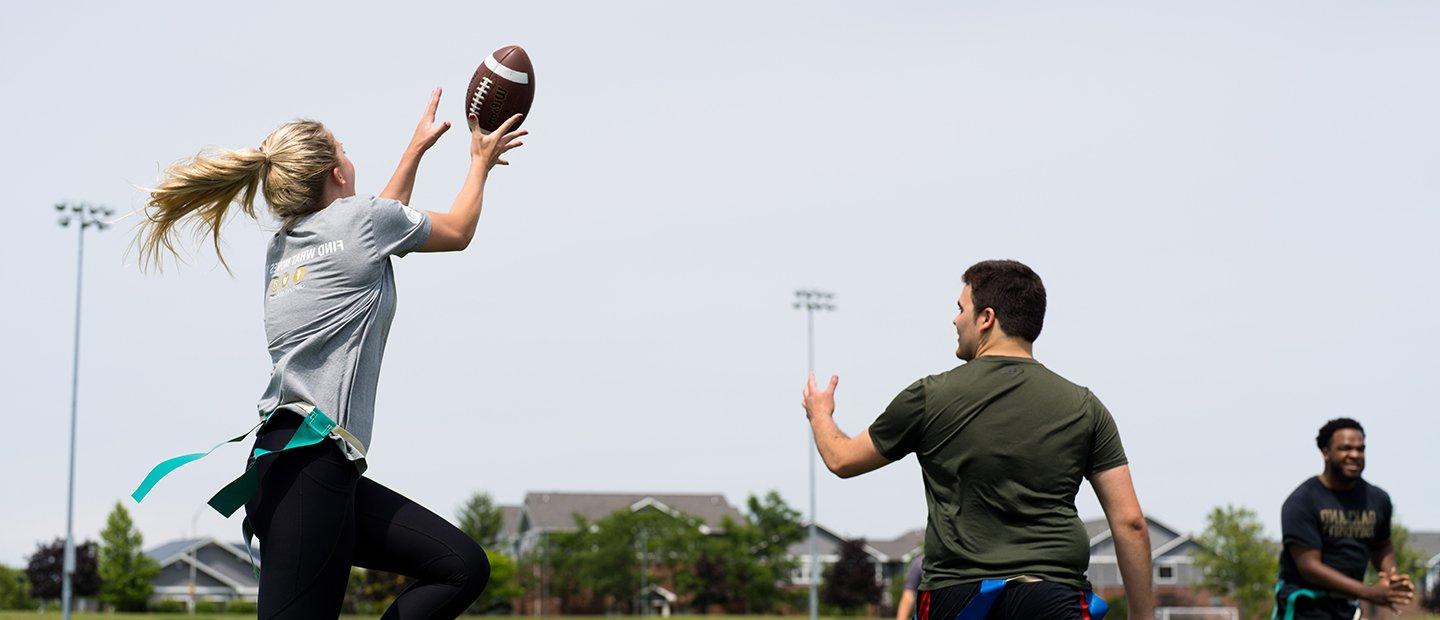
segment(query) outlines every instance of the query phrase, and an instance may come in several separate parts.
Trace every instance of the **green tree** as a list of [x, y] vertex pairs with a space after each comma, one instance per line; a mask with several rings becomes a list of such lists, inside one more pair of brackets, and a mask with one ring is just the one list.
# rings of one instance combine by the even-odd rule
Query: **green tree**
[[1251, 618], [1268, 607], [1278, 573], [1277, 544], [1265, 537], [1263, 527], [1255, 512], [1246, 508], [1227, 505], [1224, 509], [1216, 507], [1208, 514], [1205, 532], [1196, 540], [1201, 547], [1196, 554], [1196, 567], [1203, 571], [1203, 584], [1206, 588], [1235, 600], [1243, 618]]
[[700, 553], [692, 569], [682, 574], [680, 586], [684, 591], [693, 593], [691, 605], [696, 613], [704, 613], [714, 606], [719, 606], [732, 613], [738, 612], [743, 613], [743, 609], [738, 609], [742, 602], [737, 595], [743, 578], [738, 572], [745, 559], [736, 547], [736, 537], [731, 535], [731, 530], [740, 526], [727, 518], [725, 522], [726, 531], [725, 535], [708, 537], [702, 544]]
[[[1422, 551], [1409, 543], [1409, 530], [1398, 521], [1392, 521], [1391, 534], [1391, 542], [1395, 551], [1397, 570], [1410, 576], [1416, 588], [1416, 598], [1423, 608], [1434, 603], [1429, 593], [1423, 592], [1424, 586], [1425, 562], [1429, 559], [1424, 556]], [[1372, 563], [1367, 568], [1365, 582], [1370, 583], [1378, 582], [1378, 575]], [[1365, 601], [1362, 606], [1367, 613], [1373, 615], [1379, 606]]]
[[736, 533], [742, 544], [736, 553], [743, 561], [737, 575], [738, 593], [745, 606], [744, 613], [770, 613], [787, 597], [780, 584], [787, 582], [797, 563], [789, 554], [789, 547], [805, 539], [806, 533], [800, 521], [801, 513], [788, 505], [778, 493], [772, 490], [761, 499], [751, 495], [747, 501], [746, 523]]
[[[405, 576], [384, 571], [367, 569], [360, 573], [360, 582], [356, 606], [360, 613], [377, 615], [388, 607], [409, 584], [409, 579]], [[354, 584], [347, 583], [347, 589]]]
[[364, 579], [366, 570], [359, 567], [352, 567], [348, 576], [346, 589], [342, 605], [341, 613], [352, 615], [360, 613], [359, 606], [362, 597], [364, 584]]
[[1118, 595], [1105, 600], [1109, 607], [1109, 612], [1105, 615], [1106, 620], [1128, 620], [1128, 599], [1123, 595]]
[[874, 559], [865, 550], [866, 542], [862, 539], [846, 540], [841, 544], [837, 561], [825, 569], [823, 582], [821, 586], [821, 597], [824, 604], [835, 607], [847, 613], [857, 611], [868, 605], [879, 603], [883, 585], [876, 579], [877, 569]]
[[[1397, 520], [1392, 522], [1390, 538], [1396, 554], [1397, 570], [1410, 576], [1418, 591], [1422, 586], [1428, 558], [1423, 555], [1423, 551], [1410, 544], [1408, 528]], [[1367, 569], [1366, 582], [1370, 583], [1378, 580], [1378, 576], [1372, 564]]]
[[23, 570], [0, 565], [0, 609], [9, 610], [31, 609], [36, 606], [30, 595], [30, 583]]
[[720, 606], [730, 613], [749, 614], [772, 612], [788, 596], [781, 587], [795, 565], [788, 553], [789, 546], [803, 539], [805, 533], [799, 523], [799, 513], [788, 506], [773, 490], [762, 499], [751, 495], [747, 502], [748, 513], [741, 522], [725, 519], [719, 532], [705, 537], [700, 544], [700, 551], [691, 570], [684, 572], [676, 582], [682, 591], [695, 595], [691, 603], [697, 613], [713, 606]]
[[488, 584], [478, 599], [470, 606], [469, 611], [473, 613], [482, 613], [508, 608], [516, 600], [524, 597], [525, 591], [519, 579], [517, 561], [506, 554], [486, 549], [486, 553], [490, 564], [490, 576]]
[[552, 571], [551, 592], [566, 601], [567, 612], [637, 612], [636, 605], [643, 584], [656, 584], [674, 580], [694, 566], [704, 539], [699, 530], [700, 521], [687, 515], [664, 512], [654, 507], [636, 511], [622, 510], [590, 523], [578, 517], [576, 531], [554, 535], [550, 558]]
[[716, 605], [731, 613], [767, 613], [795, 598], [782, 587], [794, 565], [787, 552], [789, 546], [805, 538], [798, 514], [773, 491], [762, 497], [749, 497], [748, 512], [740, 523], [727, 519], [716, 533], [701, 535], [699, 520], [650, 508], [635, 512], [621, 511], [593, 523], [577, 517], [575, 530], [550, 534], [543, 549], [537, 549], [524, 563], [533, 569], [525, 574], [529, 588], [560, 598], [563, 613], [595, 614], [632, 609], [642, 583], [658, 584], [691, 597], [691, 606], [700, 613]]
[[532, 552], [530, 563], [539, 568], [534, 575], [534, 590], [560, 599], [560, 612], [568, 614], [595, 613], [601, 610], [593, 604], [593, 597], [587, 597], [580, 573], [583, 566], [577, 559], [587, 554], [590, 550], [591, 526], [587, 520], [577, 516], [575, 520], [576, 530], [567, 532], [556, 532], [548, 534], [541, 546]]
[[476, 492], [457, 510], [456, 516], [460, 529], [487, 549], [494, 547], [502, 530], [502, 520], [501, 511], [488, 493]]
[[101, 581], [100, 600], [119, 611], [132, 612], [144, 611], [153, 590], [152, 580], [161, 571], [158, 563], [143, 553], [143, 535], [136, 529], [128, 511], [118, 501], [107, 518], [105, 529], [101, 533], [101, 545], [99, 549], [98, 570]]
[[482, 613], [510, 605], [515, 600], [524, 596], [524, 589], [518, 573], [517, 561], [508, 555], [496, 550], [503, 527], [502, 513], [488, 493], [476, 492], [457, 511], [456, 516], [460, 529], [485, 548], [491, 571], [489, 581], [483, 593], [469, 608], [470, 613]]

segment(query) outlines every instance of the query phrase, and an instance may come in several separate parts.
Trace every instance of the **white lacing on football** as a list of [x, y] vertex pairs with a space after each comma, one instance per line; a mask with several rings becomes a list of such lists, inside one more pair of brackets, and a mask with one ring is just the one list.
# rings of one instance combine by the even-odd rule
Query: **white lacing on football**
[[483, 106], [485, 96], [488, 92], [492, 83], [488, 77], [482, 78], [481, 83], [475, 90], [472, 95], [469, 107], [469, 113], [478, 116]]

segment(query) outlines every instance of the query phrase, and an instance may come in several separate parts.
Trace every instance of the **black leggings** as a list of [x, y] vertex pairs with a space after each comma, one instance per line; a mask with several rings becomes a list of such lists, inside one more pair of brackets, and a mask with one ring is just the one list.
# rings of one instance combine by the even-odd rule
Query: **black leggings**
[[[258, 607], [258, 618], [338, 618], [352, 565], [404, 575], [415, 579], [383, 614], [382, 619], [456, 618], [481, 594], [489, 578], [490, 566], [484, 550], [474, 540], [441, 517], [384, 486], [360, 475], [331, 440], [309, 447], [261, 458], [256, 466], [260, 477], [260, 491], [245, 507], [259, 542], [261, 566]], [[299, 426], [299, 415], [277, 415], [261, 431], [254, 446], [274, 451], [284, 447]]]

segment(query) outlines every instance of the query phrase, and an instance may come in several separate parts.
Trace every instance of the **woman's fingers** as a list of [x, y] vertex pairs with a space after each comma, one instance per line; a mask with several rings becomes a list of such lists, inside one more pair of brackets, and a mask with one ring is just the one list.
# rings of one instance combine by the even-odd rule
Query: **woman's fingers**
[[519, 114], [517, 113], [509, 118], [493, 132], [503, 135], [509, 133], [510, 129], [522, 118], [523, 114]]
[[443, 89], [436, 87], [432, 92], [431, 96], [424, 115], [424, 118], [432, 122], [436, 114]]
[[517, 142], [512, 142], [503, 146], [500, 152], [506, 152], [512, 149], [520, 147], [524, 144], [522, 141], [515, 141]]

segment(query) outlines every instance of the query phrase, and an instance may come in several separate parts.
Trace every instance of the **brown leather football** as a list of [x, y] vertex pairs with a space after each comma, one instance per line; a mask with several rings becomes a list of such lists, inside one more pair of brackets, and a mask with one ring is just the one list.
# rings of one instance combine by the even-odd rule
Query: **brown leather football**
[[[500, 48], [489, 55], [475, 71], [466, 94], [466, 115], [477, 115], [480, 130], [487, 134], [494, 131], [512, 115], [528, 113], [533, 101], [535, 78], [530, 59], [522, 47], [511, 45]], [[523, 118], [512, 129], [517, 128], [527, 119]]]

